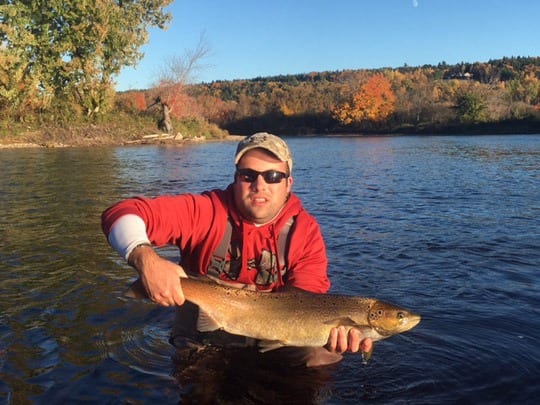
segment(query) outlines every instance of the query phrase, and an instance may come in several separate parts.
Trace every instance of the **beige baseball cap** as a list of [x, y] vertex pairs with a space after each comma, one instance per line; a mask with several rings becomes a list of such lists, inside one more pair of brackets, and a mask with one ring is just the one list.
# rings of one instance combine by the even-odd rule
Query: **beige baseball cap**
[[293, 163], [292, 156], [288, 147], [284, 140], [277, 136], [266, 132], [259, 132], [245, 138], [238, 144], [234, 161], [235, 165], [239, 162], [243, 155], [250, 150], [258, 148], [264, 149], [276, 156], [280, 161], [287, 162], [290, 172], [292, 172]]

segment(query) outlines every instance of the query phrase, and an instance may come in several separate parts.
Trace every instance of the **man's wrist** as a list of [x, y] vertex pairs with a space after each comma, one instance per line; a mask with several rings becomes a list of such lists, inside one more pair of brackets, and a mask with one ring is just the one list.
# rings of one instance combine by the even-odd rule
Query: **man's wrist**
[[153, 252], [153, 246], [149, 243], [144, 242], [146, 243], [141, 243], [135, 246], [131, 251], [128, 258], [127, 263], [132, 266], [136, 268], [137, 268], [136, 261], [138, 260], [136, 260], [139, 255], [141, 249], [150, 248]]

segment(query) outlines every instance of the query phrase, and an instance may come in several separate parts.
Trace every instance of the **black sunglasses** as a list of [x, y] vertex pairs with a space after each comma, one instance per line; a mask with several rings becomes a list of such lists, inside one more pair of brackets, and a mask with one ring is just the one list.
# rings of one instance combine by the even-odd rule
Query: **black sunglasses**
[[289, 177], [289, 175], [285, 173], [273, 170], [261, 172], [250, 169], [237, 169], [236, 174], [240, 181], [248, 183], [252, 183], [256, 181], [259, 175], [261, 175], [266, 183], [271, 184], [276, 184]]

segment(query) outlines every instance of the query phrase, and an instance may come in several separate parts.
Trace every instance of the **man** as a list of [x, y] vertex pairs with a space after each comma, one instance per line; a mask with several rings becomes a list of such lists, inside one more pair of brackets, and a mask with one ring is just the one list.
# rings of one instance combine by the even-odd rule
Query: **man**
[[[239, 142], [235, 157], [236, 170], [233, 183], [224, 190], [212, 190], [199, 195], [187, 194], [153, 198], [134, 198], [123, 201], [107, 209], [102, 215], [102, 226], [110, 244], [118, 252], [136, 269], [151, 300], [163, 306], [175, 305], [182, 306], [185, 302], [180, 277], [184, 272], [215, 277], [223, 282], [262, 291], [278, 291], [287, 288], [297, 288], [316, 293], [326, 293], [330, 286], [327, 274], [327, 258], [323, 240], [318, 223], [303, 207], [297, 196], [291, 192], [293, 181], [292, 173], [293, 163], [289, 148], [281, 138], [267, 133], [257, 133]], [[362, 340], [360, 331], [352, 330], [348, 335], [342, 327], [331, 330], [327, 347], [330, 352], [370, 352], [372, 345], [370, 338]], [[152, 247], [173, 244], [179, 247], [181, 255], [180, 266], [160, 257]]]

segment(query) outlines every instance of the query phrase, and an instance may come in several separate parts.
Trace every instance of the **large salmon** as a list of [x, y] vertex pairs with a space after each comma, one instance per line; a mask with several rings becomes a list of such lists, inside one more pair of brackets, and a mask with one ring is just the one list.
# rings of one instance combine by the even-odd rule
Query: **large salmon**
[[[260, 340], [259, 346], [262, 352], [285, 346], [310, 347], [321, 347], [327, 344], [331, 328], [343, 325], [347, 330], [354, 327], [359, 329], [364, 337], [368, 337], [376, 341], [410, 330], [420, 322], [420, 316], [398, 306], [371, 298], [330, 294], [314, 294], [298, 290], [273, 293], [265, 293], [225, 286], [206, 279], [182, 278], [181, 283], [185, 298], [199, 307], [198, 331], [205, 332], [221, 329], [227, 332]], [[138, 279], [130, 289], [127, 295], [134, 297], [148, 297], [141, 283]]]

